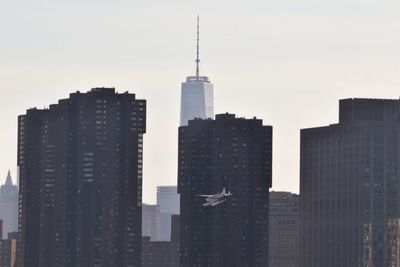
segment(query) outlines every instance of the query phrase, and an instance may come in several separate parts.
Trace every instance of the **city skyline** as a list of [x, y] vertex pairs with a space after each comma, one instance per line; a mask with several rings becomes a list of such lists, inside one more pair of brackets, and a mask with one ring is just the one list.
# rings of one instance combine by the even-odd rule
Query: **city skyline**
[[[234, 112], [240, 116], [258, 116], [275, 126], [273, 189], [299, 193], [299, 129], [337, 122], [337, 100], [350, 97], [398, 98], [400, 59], [399, 19], [395, 13], [400, 4], [393, 1], [339, 1], [323, 4], [308, 0], [301, 3], [286, 1], [235, 3], [229, 2], [230, 10], [226, 10], [227, 0], [216, 3], [205, 1], [200, 8], [192, 1], [185, 3], [155, 1], [159, 8], [154, 9], [154, 3], [108, 3], [104, 1], [81, 3], [52, 3], [44, 1], [38, 6], [32, 0], [25, 3], [1, 3], [0, 24], [14, 26], [0, 28], [0, 32], [5, 40], [0, 45], [1, 56], [0, 71], [0, 119], [3, 125], [0, 135], [0, 183], [4, 182], [7, 170], [11, 169], [14, 183], [16, 179], [16, 150], [17, 116], [31, 107], [42, 107], [79, 89], [86, 90], [96, 86], [115, 87], [121, 92], [128, 90], [147, 100], [149, 104], [148, 134], [145, 138], [144, 165], [144, 203], [155, 203], [155, 186], [176, 184], [177, 148], [177, 137], [179, 121], [179, 86], [194, 65], [195, 53], [195, 18], [198, 12], [202, 18], [202, 74], [212, 76], [215, 87], [215, 113]], [[110, 18], [100, 22], [99, 16]]]

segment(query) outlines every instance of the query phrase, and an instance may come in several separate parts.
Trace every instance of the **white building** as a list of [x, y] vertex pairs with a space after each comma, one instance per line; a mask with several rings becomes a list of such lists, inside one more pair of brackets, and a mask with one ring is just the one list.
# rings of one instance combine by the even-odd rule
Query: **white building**
[[180, 121], [180, 125], [183, 126], [187, 125], [189, 120], [196, 118], [200, 118], [205, 119], [214, 117], [214, 106], [213, 85], [206, 76], [200, 76], [199, 71], [199, 65], [200, 61], [199, 56], [199, 19], [198, 17], [197, 32], [197, 47], [196, 70], [196, 75], [187, 77], [186, 82], [183, 82], [181, 86], [181, 104]]

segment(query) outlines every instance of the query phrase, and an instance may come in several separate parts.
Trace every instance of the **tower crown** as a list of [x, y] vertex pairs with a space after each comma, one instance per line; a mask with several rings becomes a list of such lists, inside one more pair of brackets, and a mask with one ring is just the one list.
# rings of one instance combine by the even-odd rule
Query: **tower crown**
[[13, 186], [13, 183], [11, 177], [10, 170], [8, 170], [7, 176], [5, 184], [7, 186]]

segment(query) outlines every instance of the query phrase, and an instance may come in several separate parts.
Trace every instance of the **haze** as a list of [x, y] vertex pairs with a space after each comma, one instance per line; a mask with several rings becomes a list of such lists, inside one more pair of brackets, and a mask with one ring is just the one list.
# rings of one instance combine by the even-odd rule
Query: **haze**
[[230, 112], [249, 118], [256, 116], [274, 127], [273, 189], [298, 192], [299, 176], [299, 129], [337, 123], [338, 99], [351, 97], [398, 98], [400, 94], [400, 16], [400, 2], [388, 0], [291, 1], [287, 0], [259, 1], [158, 1], [35, 1], [30, 0], [19, 2], [2, 1], [0, 5], [0, 119], [2, 127], [0, 133], [0, 182], [4, 182], [7, 170], [11, 169], [14, 180], [16, 180], [17, 116], [30, 107], [42, 108], [78, 90], [85, 91], [97, 86], [114, 87], [120, 92], [128, 90], [148, 101], [147, 133], [144, 140], [144, 202], [155, 202], [155, 186], [176, 184], [177, 154], [177, 129], [179, 122], [180, 82], [193, 73], [195, 53], [195, 26], [197, 13], [201, 16], [201, 58], [203, 74], [209, 76], [215, 87], [215, 113]]

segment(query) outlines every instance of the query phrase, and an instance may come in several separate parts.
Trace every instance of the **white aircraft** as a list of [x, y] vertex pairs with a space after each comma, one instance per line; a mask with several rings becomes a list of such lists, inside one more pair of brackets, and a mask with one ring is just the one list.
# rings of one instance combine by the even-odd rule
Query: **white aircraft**
[[225, 188], [223, 188], [222, 192], [217, 194], [211, 195], [199, 195], [197, 196], [204, 197], [205, 197], [206, 202], [202, 205], [205, 206], [216, 206], [226, 201], [229, 196], [232, 196], [231, 192], [229, 191], [227, 194]]

